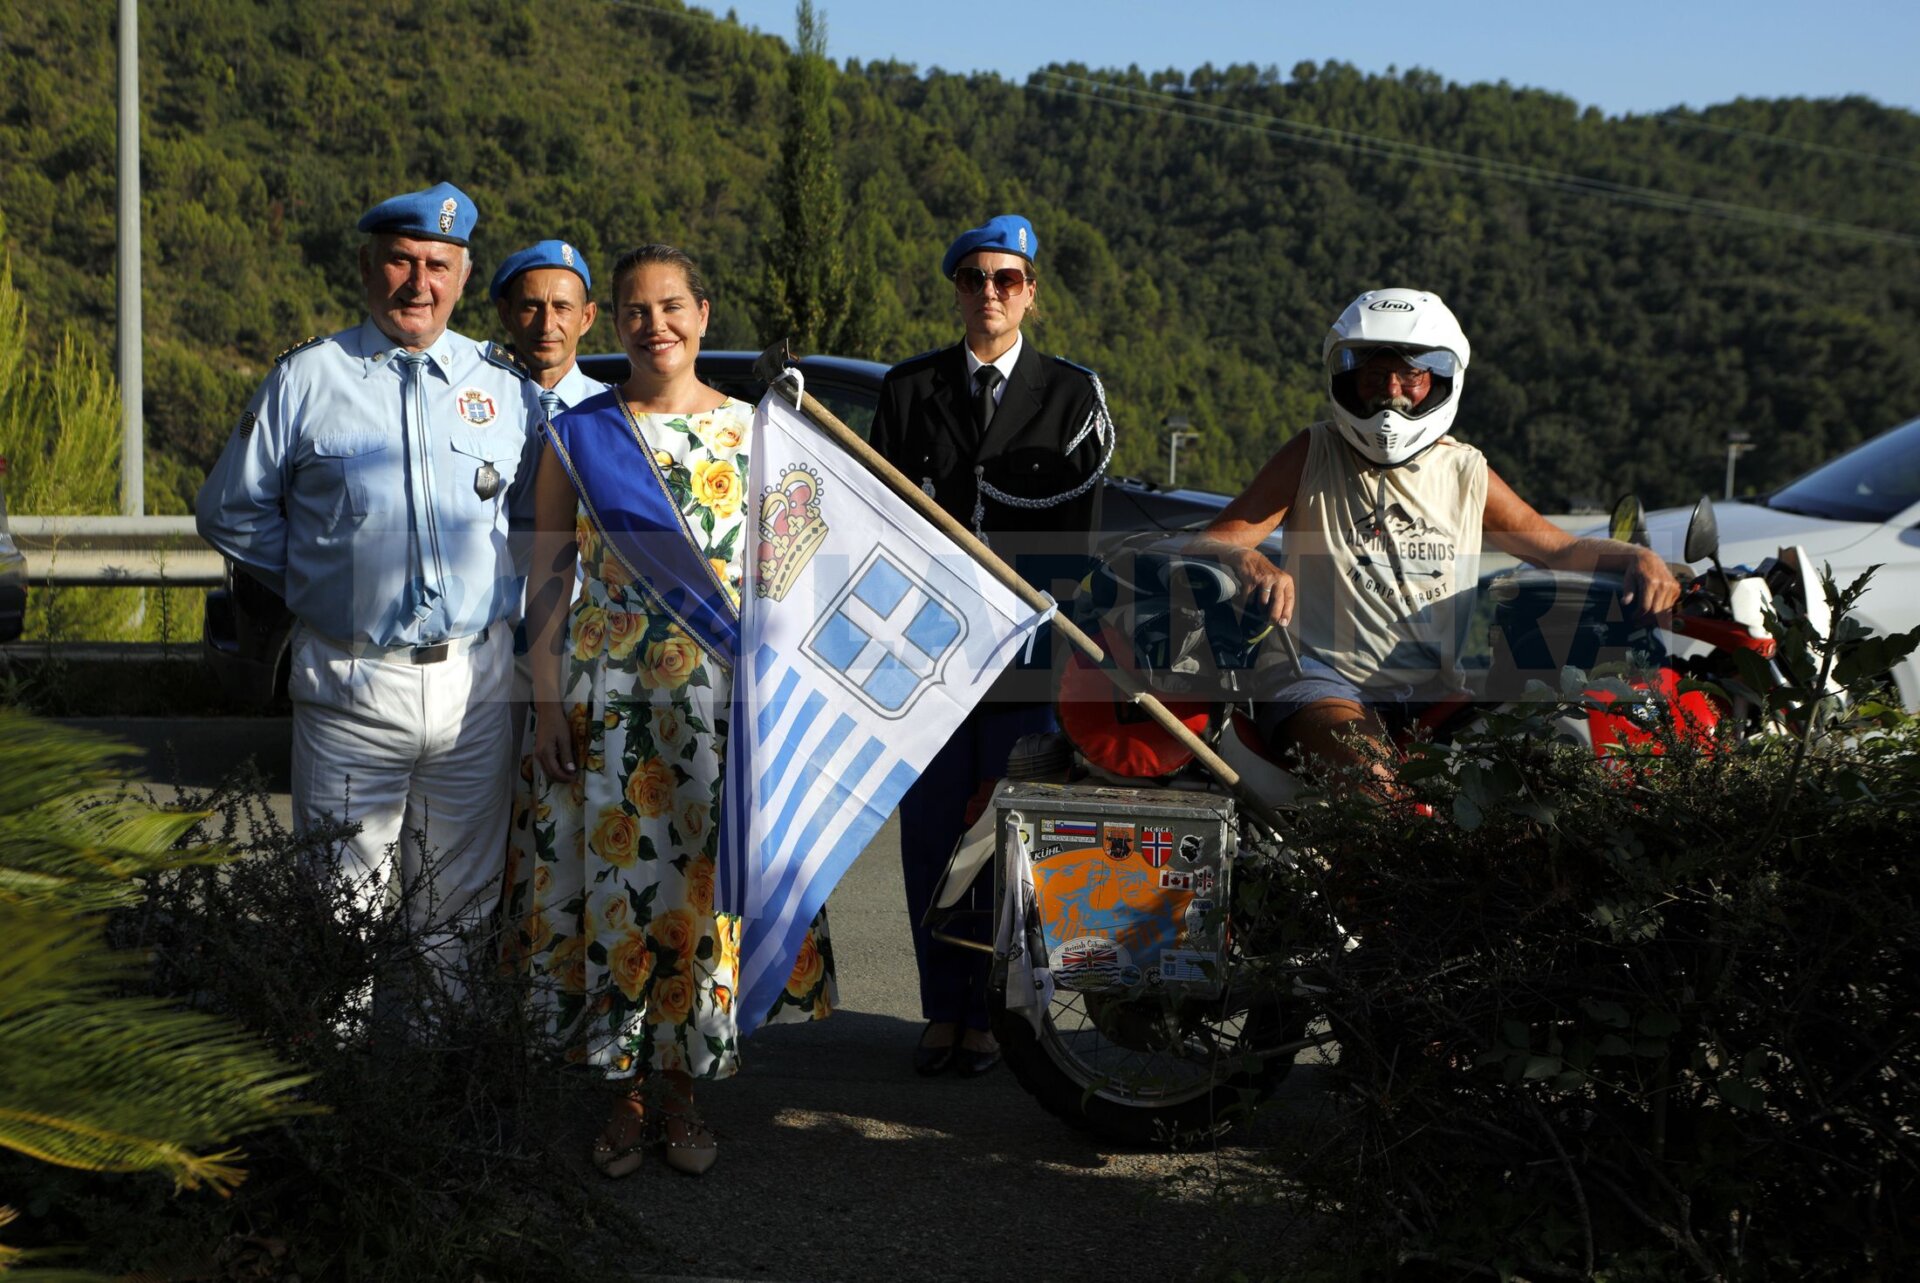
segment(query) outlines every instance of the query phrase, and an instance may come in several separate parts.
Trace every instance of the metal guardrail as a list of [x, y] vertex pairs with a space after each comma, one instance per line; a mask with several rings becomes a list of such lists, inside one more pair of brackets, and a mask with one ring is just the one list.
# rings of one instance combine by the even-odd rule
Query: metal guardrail
[[26, 562], [29, 585], [47, 587], [215, 587], [224, 580], [224, 559], [200, 539], [192, 516], [122, 516], [14, 515], [5, 522]]
[[[13, 516], [6, 522], [27, 562], [28, 581], [36, 586], [151, 587], [215, 587], [224, 582], [224, 558], [200, 539], [193, 516]], [[1576, 533], [1605, 526], [1605, 514], [1554, 515], [1547, 520]], [[1489, 549], [1483, 556], [1482, 569], [1499, 569], [1516, 562]]]

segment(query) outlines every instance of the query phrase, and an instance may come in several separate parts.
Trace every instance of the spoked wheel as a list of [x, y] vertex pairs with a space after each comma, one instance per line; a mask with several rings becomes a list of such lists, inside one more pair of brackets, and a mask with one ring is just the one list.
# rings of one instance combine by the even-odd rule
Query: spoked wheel
[[1238, 999], [1231, 993], [1214, 1002], [1171, 1001], [1157, 994], [1123, 997], [1061, 989], [1056, 993], [1037, 1034], [1023, 1014], [1006, 1010], [1003, 993], [996, 989], [992, 1010], [993, 1028], [1009, 1067], [1021, 1083], [1050, 1112], [1076, 1126], [1140, 1146], [1172, 1146], [1226, 1133], [1255, 1104], [1269, 1096], [1291, 1067], [1292, 1051], [1259, 1060], [1255, 1053], [1302, 1040], [1307, 1015], [1268, 991]]

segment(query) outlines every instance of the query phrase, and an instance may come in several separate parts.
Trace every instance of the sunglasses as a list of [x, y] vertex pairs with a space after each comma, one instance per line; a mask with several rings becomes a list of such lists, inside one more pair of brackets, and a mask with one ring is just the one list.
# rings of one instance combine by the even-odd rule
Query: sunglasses
[[955, 271], [952, 279], [960, 292], [970, 295], [980, 294], [990, 280], [1001, 295], [1010, 296], [1018, 293], [1033, 280], [1023, 269], [1005, 268], [989, 273], [977, 267], [961, 267]]

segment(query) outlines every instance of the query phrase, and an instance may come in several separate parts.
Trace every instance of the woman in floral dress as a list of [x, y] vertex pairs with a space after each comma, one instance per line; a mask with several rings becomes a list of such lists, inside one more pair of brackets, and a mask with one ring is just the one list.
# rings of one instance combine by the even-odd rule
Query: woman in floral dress
[[[648, 1139], [663, 1139], [670, 1165], [698, 1174], [714, 1161], [714, 1139], [693, 1109], [693, 1081], [728, 1076], [739, 1067], [735, 1010], [740, 922], [714, 911], [715, 861], [731, 692], [729, 630], [736, 623], [743, 548], [752, 542], [745, 496], [751, 408], [698, 381], [694, 364], [711, 308], [695, 264], [679, 249], [649, 245], [626, 255], [614, 270], [615, 324], [633, 371], [627, 383], [585, 401], [548, 425], [535, 491], [537, 533], [527, 615], [533, 659], [534, 734], [513, 823], [505, 902], [508, 960], [532, 976], [570, 1058], [633, 1081], [594, 1147], [594, 1162], [611, 1177], [637, 1168]], [[817, 1019], [832, 1010], [833, 982], [823, 914], [810, 936], [770, 1020]]]

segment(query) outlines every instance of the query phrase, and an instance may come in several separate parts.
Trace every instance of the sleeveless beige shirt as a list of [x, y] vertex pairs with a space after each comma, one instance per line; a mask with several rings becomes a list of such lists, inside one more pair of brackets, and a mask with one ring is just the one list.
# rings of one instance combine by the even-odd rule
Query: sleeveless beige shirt
[[1487, 487], [1487, 464], [1481, 452], [1446, 436], [1409, 464], [1379, 469], [1347, 446], [1331, 423], [1310, 426], [1310, 448], [1295, 501], [1284, 523], [1283, 549], [1298, 592], [1294, 621], [1303, 654], [1321, 661], [1355, 684], [1386, 697], [1431, 698], [1460, 686], [1459, 655], [1472, 617]]

